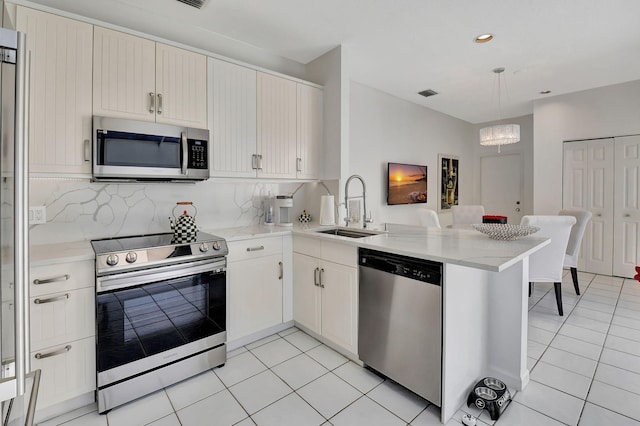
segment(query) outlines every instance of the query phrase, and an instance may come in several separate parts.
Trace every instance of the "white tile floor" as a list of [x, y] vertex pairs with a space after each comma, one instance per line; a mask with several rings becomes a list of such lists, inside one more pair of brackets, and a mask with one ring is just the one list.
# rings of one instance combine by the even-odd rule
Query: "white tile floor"
[[[439, 425], [439, 409], [394, 383], [387, 381], [360, 367], [301, 331], [292, 328], [229, 353], [227, 364], [113, 410], [106, 415], [98, 415], [94, 404], [45, 422], [40, 425], [126, 426], [145, 425], [163, 426], [220, 425], [296, 425], [367, 425]], [[568, 273], [563, 282], [564, 317], [558, 317], [551, 284], [537, 284], [529, 302], [528, 364], [531, 371], [531, 381], [524, 391], [515, 394], [513, 401], [495, 424], [499, 426], [580, 425], [640, 425], [640, 284], [635, 281], [580, 273], [581, 296], [576, 296]], [[448, 424], [459, 424], [464, 411], [478, 417], [478, 425], [493, 424], [486, 412], [470, 409], [465, 404]]]

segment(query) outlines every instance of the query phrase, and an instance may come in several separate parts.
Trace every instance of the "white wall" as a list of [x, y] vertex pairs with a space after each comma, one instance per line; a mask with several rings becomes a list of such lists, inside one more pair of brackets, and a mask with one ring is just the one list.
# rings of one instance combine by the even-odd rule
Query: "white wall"
[[640, 79], [631, 82], [583, 91], [554, 97], [534, 102], [534, 168], [533, 205], [535, 214], [556, 214], [562, 207], [562, 178], [563, 158], [562, 141], [569, 140], [640, 134]]
[[[371, 210], [374, 224], [388, 223], [418, 224], [417, 212], [425, 204], [388, 206], [386, 202], [387, 192], [387, 162], [394, 162], [428, 165], [428, 190], [426, 207], [437, 211], [438, 200], [437, 167], [439, 153], [454, 155], [460, 157], [459, 190], [460, 203], [471, 204], [474, 200], [473, 186], [474, 170], [473, 145], [476, 140], [473, 125], [469, 123], [401, 99], [352, 81], [350, 92], [350, 130], [348, 174], [361, 174], [367, 185], [367, 207]], [[350, 195], [357, 195], [362, 191], [357, 181], [351, 181]], [[450, 212], [439, 215], [442, 226], [450, 223]], [[342, 176], [344, 182], [347, 176]]]

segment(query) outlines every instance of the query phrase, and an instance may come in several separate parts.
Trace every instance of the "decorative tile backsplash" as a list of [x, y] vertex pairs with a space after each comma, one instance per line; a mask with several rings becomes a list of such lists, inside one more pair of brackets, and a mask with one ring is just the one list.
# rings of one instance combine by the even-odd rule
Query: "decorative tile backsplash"
[[[46, 206], [47, 223], [30, 226], [30, 244], [43, 244], [149, 233], [170, 232], [170, 217], [177, 201], [192, 201], [197, 209], [196, 222], [199, 229], [206, 230], [259, 224], [262, 220], [262, 202], [269, 194], [290, 193], [301, 187], [302, 183], [273, 183], [242, 181], [218, 181], [210, 180], [193, 184], [168, 183], [132, 184], [92, 183], [86, 180], [30, 179], [30, 206]], [[176, 215], [183, 211], [176, 207]]]

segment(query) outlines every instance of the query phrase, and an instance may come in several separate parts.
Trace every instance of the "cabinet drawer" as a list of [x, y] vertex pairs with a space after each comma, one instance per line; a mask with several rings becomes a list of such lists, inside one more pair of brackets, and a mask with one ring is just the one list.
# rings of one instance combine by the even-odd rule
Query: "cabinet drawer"
[[31, 348], [36, 350], [95, 335], [95, 292], [93, 287], [35, 297], [30, 298], [30, 312]]
[[38, 399], [38, 410], [73, 398], [96, 389], [95, 344], [95, 338], [91, 337], [31, 352], [31, 369], [42, 369]]
[[282, 253], [282, 237], [266, 237], [264, 238], [256, 238], [248, 240], [236, 241], [228, 242], [229, 254], [227, 259], [230, 262], [250, 259]]
[[322, 241], [320, 239], [316, 238], [305, 237], [296, 235], [293, 239], [293, 251], [299, 253], [318, 258], [322, 257], [321, 256], [321, 245]]
[[94, 261], [80, 261], [82, 262], [64, 263], [42, 266], [38, 266], [30, 268], [30, 296], [37, 296], [76, 289], [90, 287], [95, 288]]

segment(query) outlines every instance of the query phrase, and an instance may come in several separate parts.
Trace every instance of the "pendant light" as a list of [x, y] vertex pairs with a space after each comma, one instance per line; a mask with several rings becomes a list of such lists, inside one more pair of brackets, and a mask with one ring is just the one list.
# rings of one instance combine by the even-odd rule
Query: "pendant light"
[[[498, 146], [499, 154], [501, 145], [504, 145], [516, 143], [520, 141], [520, 126], [517, 124], [498, 124], [482, 128], [479, 130], [480, 142], [481, 146]], [[498, 101], [498, 112], [501, 117], [501, 88], [504, 83], [506, 92], [506, 83], [504, 80], [503, 73], [506, 69], [501, 67], [502, 68], [496, 68], [492, 71], [496, 74], [497, 81]]]

